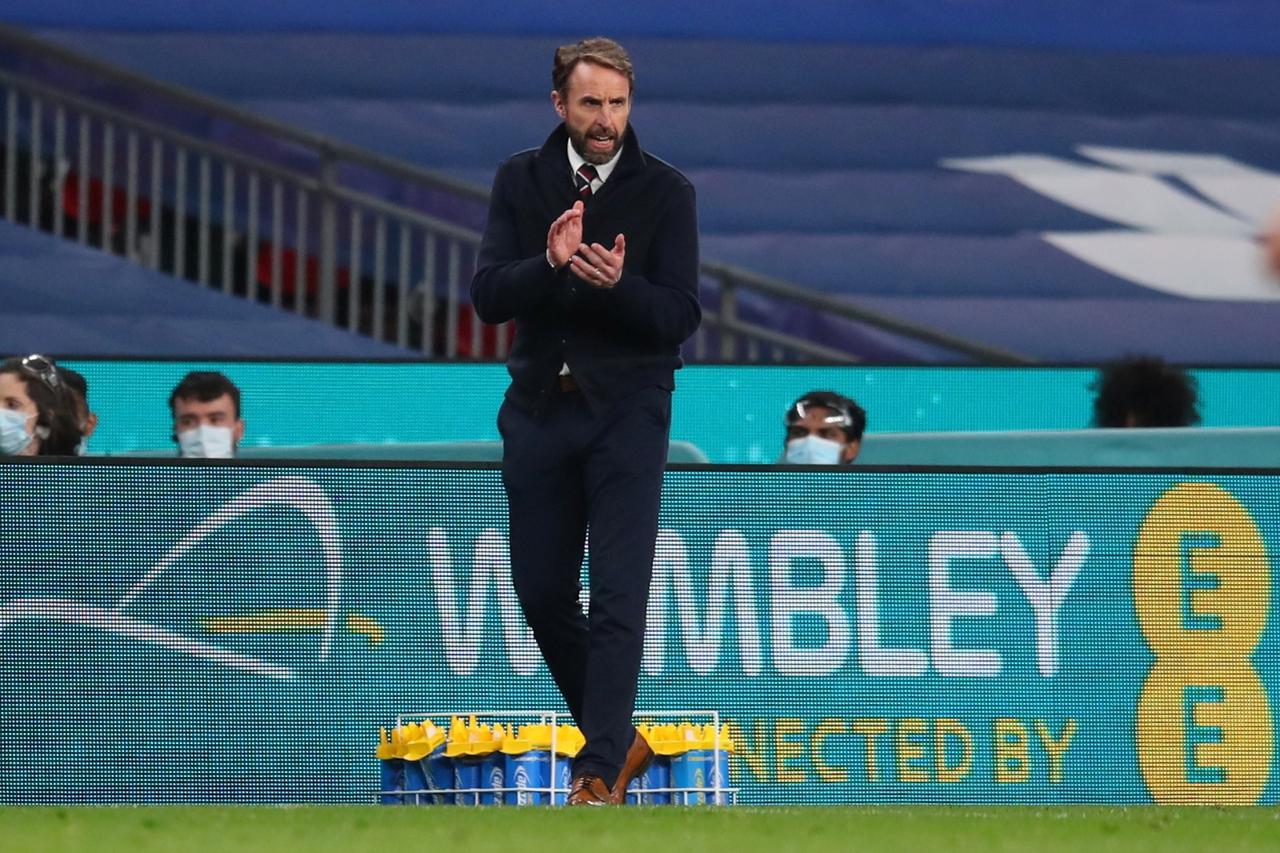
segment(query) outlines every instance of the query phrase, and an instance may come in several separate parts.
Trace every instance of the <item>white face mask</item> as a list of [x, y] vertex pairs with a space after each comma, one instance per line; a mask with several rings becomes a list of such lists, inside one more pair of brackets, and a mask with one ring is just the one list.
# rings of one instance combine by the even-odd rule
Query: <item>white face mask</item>
[[178, 434], [178, 440], [181, 456], [185, 458], [207, 458], [214, 459], [233, 458], [234, 452], [231, 428], [202, 425]]
[[824, 464], [831, 465], [840, 464], [844, 445], [838, 442], [812, 435], [801, 438], [791, 439], [787, 443], [783, 461], [792, 464]]
[[10, 409], [0, 409], [0, 455], [19, 455], [28, 447], [33, 439], [33, 434], [27, 430], [27, 422], [34, 420], [34, 416]]

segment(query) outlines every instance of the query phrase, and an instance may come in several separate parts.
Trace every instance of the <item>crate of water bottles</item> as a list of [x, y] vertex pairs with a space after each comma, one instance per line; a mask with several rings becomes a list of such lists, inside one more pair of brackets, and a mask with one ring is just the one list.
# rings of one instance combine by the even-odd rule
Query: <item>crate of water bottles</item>
[[[397, 715], [393, 726], [380, 728], [376, 754], [380, 767], [379, 803], [391, 805], [452, 805], [475, 806], [564, 804], [570, 786], [572, 760], [584, 744], [583, 736], [567, 715], [548, 711], [470, 711]], [[729, 786], [729, 757], [735, 748], [716, 711], [650, 711], [637, 713], [637, 729], [656, 754], [648, 769], [629, 784], [627, 802], [649, 805], [686, 805], [729, 804], [736, 801], [737, 789]]]

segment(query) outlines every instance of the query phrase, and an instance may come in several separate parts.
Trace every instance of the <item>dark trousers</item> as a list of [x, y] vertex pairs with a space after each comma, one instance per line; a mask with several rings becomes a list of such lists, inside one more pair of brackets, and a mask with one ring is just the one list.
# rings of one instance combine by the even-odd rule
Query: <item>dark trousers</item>
[[[514, 588], [551, 674], [587, 741], [574, 762], [574, 774], [593, 773], [612, 786], [635, 734], [631, 723], [643, 650], [644, 629], [670, 423], [671, 392], [651, 387], [624, 399], [602, 412], [593, 412], [580, 392], [555, 392], [546, 406], [530, 412], [507, 400], [500, 409], [498, 422], [504, 442], [503, 479], [509, 506], [511, 570]], [[580, 583], [585, 538], [589, 529], [589, 616], [581, 610]]]

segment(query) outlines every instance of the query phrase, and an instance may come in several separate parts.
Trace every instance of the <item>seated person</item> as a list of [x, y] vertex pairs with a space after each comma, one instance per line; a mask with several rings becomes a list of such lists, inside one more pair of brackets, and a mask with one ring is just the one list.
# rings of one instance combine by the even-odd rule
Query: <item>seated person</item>
[[233, 458], [244, 435], [245, 426], [240, 409], [240, 391], [224, 374], [211, 371], [194, 371], [187, 374], [174, 389], [169, 400], [172, 419], [174, 440], [179, 446], [179, 455], [185, 458]]
[[1156, 356], [1131, 356], [1103, 365], [1089, 388], [1095, 392], [1093, 425], [1104, 428], [1124, 428], [1179, 427], [1197, 424], [1201, 419], [1197, 406], [1197, 386], [1195, 380], [1180, 367], [1167, 364]]
[[82, 436], [64, 380], [55, 364], [44, 356], [33, 354], [22, 358], [13, 357], [0, 363], [0, 455], [25, 456], [73, 455]]
[[851, 464], [857, 456], [866, 424], [866, 413], [855, 401], [831, 391], [811, 391], [795, 401], [784, 416], [785, 431], [784, 452], [780, 462], [791, 464]]
[[88, 440], [96, 429], [98, 421], [98, 415], [90, 410], [87, 397], [87, 381], [83, 375], [72, 369], [59, 365], [58, 370], [70, 394], [72, 408], [82, 436], [76, 450], [77, 455], [86, 455]]

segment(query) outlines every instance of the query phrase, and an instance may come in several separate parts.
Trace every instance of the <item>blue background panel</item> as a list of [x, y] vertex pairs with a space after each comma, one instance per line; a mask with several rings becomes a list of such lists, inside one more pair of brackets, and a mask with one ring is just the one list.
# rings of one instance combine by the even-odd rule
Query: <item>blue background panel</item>
[[1133, 0], [1120, 4], [1097, 0], [1083, 0], [1069, 5], [1052, 2], [921, 0], [851, 4], [835, 0], [819, 0], [797, 7], [783, 7], [768, 0], [717, 0], [692, 6], [675, 0], [650, 0], [644, 3], [565, 2], [549, 7], [537, 0], [456, 4], [393, 0], [357, 5], [330, 0], [281, 0], [267, 5], [237, 0], [215, 2], [143, 0], [125, 5], [104, 5], [85, 0], [12, 0], [5, 13], [8, 20], [26, 25], [75, 26], [108, 29], [235, 31], [328, 30], [387, 32], [415, 31], [444, 32], [577, 33], [585, 20], [599, 22], [614, 34], [810, 41], [860, 40], [873, 42], [1023, 44], [1108, 50], [1165, 50], [1276, 53], [1276, 43], [1269, 35], [1280, 29], [1278, 10], [1265, 0]]
[[[338, 362], [69, 360], [64, 363], [87, 376], [92, 408], [101, 422], [88, 447], [95, 454], [174, 448], [167, 400], [174, 387], [189, 370], [220, 370], [241, 388], [247, 446], [420, 442], [497, 440], [496, 414], [509, 380], [502, 364]], [[713, 463], [773, 463], [782, 452], [784, 412], [798, 396], [812, 390], [833, 390], [856, 399], [868, 413], [867, 434], [1023, 430], [1073, 430], [1089, 426], [1092, 415], [1094, 369], [1073, 367], [809, 366], [689, 365], [677, 373], [671, 438], [696, 444]], [[1205, 427], [1280, 427], [1280, 370], [1204, 368], [1192, 371], [1200, 386], [1200, 409]]]

